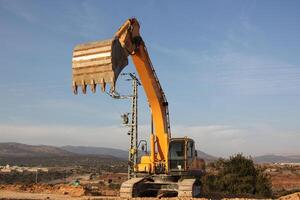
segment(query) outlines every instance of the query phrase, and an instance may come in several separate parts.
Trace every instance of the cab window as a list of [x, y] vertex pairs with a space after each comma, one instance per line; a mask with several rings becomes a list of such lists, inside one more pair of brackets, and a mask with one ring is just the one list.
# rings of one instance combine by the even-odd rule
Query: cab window
[[185, 142], [183, 141], [173, 141], [170, 143], [169, 156], [169, 165], [171, 170], [175, 170], [178, 171], [184, 170], [185, 166]]

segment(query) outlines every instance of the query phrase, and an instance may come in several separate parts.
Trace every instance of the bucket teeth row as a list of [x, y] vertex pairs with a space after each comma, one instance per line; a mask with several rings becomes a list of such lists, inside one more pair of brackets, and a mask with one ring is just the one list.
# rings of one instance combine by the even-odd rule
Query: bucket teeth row
[[[89, 84], [81, 84], [79, 85], [73, 84], [72, 89], [73, 87], [73, 92], [76, 96], [78, 93], [78, 87], [81, 87], [82, 93], [85, 94], [87, 93], [87, 86], [89, 85], [90, 89], [92, 93], [96, 93], [96, 91], [97, 85], [100, 85], [102, 93], [103, 92], [105, 92], [106, 86], [106, 82], [101, 83], [97, 84], [94, 81], [93, 83]], [[112, 84], [110, 90], [110, 91], [114, 91]]]
[[113, 38], [108, 40], [92, 42], [78, 45], [74, 48], [72, 62], [72, 67], [73, 89], [74, 94], [78, 94], [78, 87], [81, 87], [82, 93], [86, 94], [88, 85], [93, 93], [95, 93], [97, 85], [101, 85], [101, 91], [105, 92], [107, 82], [110, 86], [110, 90], [112, 93], [115, 89], [115, 84], [118, 77], [123, 68], [128, 64], [127, 54], [121, 45], [118, 39]]

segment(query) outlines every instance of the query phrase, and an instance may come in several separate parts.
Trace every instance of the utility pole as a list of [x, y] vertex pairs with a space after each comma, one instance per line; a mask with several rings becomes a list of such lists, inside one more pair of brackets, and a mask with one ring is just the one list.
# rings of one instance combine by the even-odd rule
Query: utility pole
[[137, 166], [138, 152], [137, 146], [138, 146], [138, 98], [138, 85], [140, 85], [139, 81], [136, 76], [130, 73], [129, 75], [130, 75], [132, 82], [132, 96], [131, 101], [132, 99], [131, 113], [131, 117], [130, 142], [129, 157], [128, 162], [129, 160], [128, 171], [128, 179], [135, 177], [136, 177], [134, 168]]
[[[136, 177], [135, 171], [136, 165], [137, 167], [138, 153], [138, 86], [142, 84], [138, 80], [134, 73], [122, 73], [121, 75], [127, 75], [130, 77], [125, 81], [131, 81], [132, 83], [132, 94], [130, 95], [121, 95], [116, 92], [114, 93], [109, 93], [110, 96], [116, 99], [131, 99], [131, 113], [125, 113], [121, 115], [123, 121], [123, 125], [130, 127], [128, 134], [130, 137], [130, 144], [128, 158], [128, 179], [130, 179]], [[128, 115], [131, 114], [130, 119], [130, 124], [129, 122]]]

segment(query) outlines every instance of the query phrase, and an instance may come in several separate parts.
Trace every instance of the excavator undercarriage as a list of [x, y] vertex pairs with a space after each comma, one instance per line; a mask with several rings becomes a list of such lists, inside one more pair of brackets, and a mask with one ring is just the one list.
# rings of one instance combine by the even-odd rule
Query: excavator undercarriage
[[187, 198], [198, 197], [200, 194], [200, 181], [195, 178], [190, 178], [182, 179], [178, 180], [179, 177], [167, 176], [161, 175], [153, 176], [138, 178], [133, 178], [125, 182], [121, 185], [120, 192], [120, 197], [126, 198], [141, 197], [189, 197]]

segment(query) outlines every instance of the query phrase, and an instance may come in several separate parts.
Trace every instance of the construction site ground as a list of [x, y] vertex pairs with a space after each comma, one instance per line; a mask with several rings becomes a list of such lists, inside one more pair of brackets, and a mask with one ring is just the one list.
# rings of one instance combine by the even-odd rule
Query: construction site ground
[[[105, 193], [102, 195], [92, 196], [84, 187], [80, 186], [74, 186], [66, 184], [60, 184], [51, 186], [43, 184], [34, 184], [29, 186], [19, 185], [0, 185], [0, 200], [43, 200], [47, 199], [68, 200], [66, 199], [75, 200], [83, 200], [106, 199], [122, 199], [118, 195], [118, 191], [113, 191], [113, 189], [111, 193]], [[283, 196], [278, 199], [282, 200], [300, 200], [300, 192], [296, 192], [296, 193], [288, 195]], [[225, 199], [234, 199], [238, 200], [247, 199], [252, 199], [250, 198], [222, 198]], [[191, 199], [189, 198], [160, 198], [163, 199]], [[158, 199], [156, 198], [134, 198], [137, 199]], [[212, 199], [210, 198], [196, 198], [202, 200]]]
[[[84, 196], [76, 197], [68, 195], [60, 194], [53, 194], [39, 193], [19, 192], [4, 190], [0, 190], [0, 199], [5, 200], [43, 200], [47, 199], [64, 200], [70, 199], [71, 200], [82, 200], [111, 199], [121, 199], [121, 198], [113, 196], [109, 197], [110, 196]], [[288, 195], [279, 198], [279, 200], [300, 200], [300, 193], [296, 193]], [[151, 200], [152, 199], [157, 199], [155, 198], [135, 198], [136, 200], [141, 199], [147, 199]], [[184, 199], [182, 198], [161, 198], [164, 199]], [[231, 199], [242, 200], [247, 198], [233, 198]], [[196, 198], [199, 200], [209, 200], [206, 198]], [[228, 199], [229, 198], [224, 198], [224, 200]]]
[[[0, 199], [34, 199], [38, 200], [43, 199], [72, 199], [119, 199], [119, 185], [127, 179], [127, 173], [116, 173], [106, 172], [108, 173], [94, 174], [88, 173], [72, 174], [68, 177], [63, 178], [53, 181], [45, 181], [37, 184], [24, 182], [4, 183], [0, 184]], [[279, 199], [286, 200], [300, 200], [300, 195], [299, 191], [300, 187], [300, 175], [298, 167], [294, 168], [275, 165], [267, 165], [262, 167], [264, 167], [265, 171], [271, 179], [272, 183], [272, 189], [274, 194], [277, 194], [276, 197], [283, 196]], [[221, 199], [222, 197], [213, 196], [209, 195], [204, 197], [199, 199]], [[20, 174], [12, 174], [12, 177], [20, 176]], [[230, 199], [247, 199], [245, 198], [234, 198], [230, 196]], [[138, 199], [152, 199], [150, 198], [135, 198]], [[294, 193], [290, 195], [284, 195], [288, 193]], [[76, 180], [79, 180], [78, 184], [76, 184]], [[178, 199], [176, 198], [167, 198], [170, 199]]]

